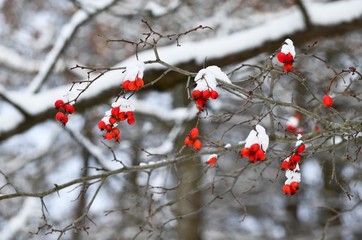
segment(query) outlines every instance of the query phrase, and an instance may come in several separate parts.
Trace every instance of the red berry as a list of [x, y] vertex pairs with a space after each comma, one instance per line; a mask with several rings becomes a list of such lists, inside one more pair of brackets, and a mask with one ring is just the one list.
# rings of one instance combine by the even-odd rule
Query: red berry
[[136, 91], [137, 89], [137, 87], [135, 81], [130, 81], [128, 85], [128, 90], [132, 91]]
[[127, 117], [125, 113], [126, 112], [120, 112], [117, 116], [119, 121], [124, 121]]
[[119, 106], [117, 107], [113, 107], [111, 110], [111, 114], [113, 117], [117, 117], [120, 111], [120, 107]]
[[203, 111], [205, 109], [206, 101], [206, 100], [202, 98], [198, 98], [200, 99], [196, 99], [198, 100], [196, 101], [198, 110]]
[[105, 139], [108, 140], [112, 140], [113, 138], [114, 137], [112, 132], [106, 132], [104, 136]]
[[68, 122], [68, 117], [62, 112], [58, 112], [55, 117], [57, 121], [58, 121], [64, 125]]
[[249, 162], [254, 163], [256, 162], [255, 154], [250, 154], [249, 157]]
[[202, 147], [202, 143], [199, 139], [195, 139], [194, 143], [193, 144], [193, 148], [197, 151], [201, 149]]
[[297, 148], [296, 152], [299, 153], [303, 153], [305, 150], [305, 144], [301, 143], [303, 144], [300, 144]]
[[298, 163], [300, 162], [301, 158], [301, 156], [300, 155], [296, 153], [297, 154], [292, 154], [292, 156], [291, 156], [289, 161], [291, 162]]
[[250, 147], [250, 154], [254, 154], [253, 155], [260, 149], [260, 145], [256, 143], [254, 145], [253, 143]]
[[194, 90], [191, 95], [191, 97], [193, 100], [197, 100], [197, 99], [201, 98], [202, 94], [199, 90]]
[[212, 90], [210, 96], [212, 99], [217, 99], [218, 97], [218, 92], [214, 90]]
[[215, 165], [217, 161], [217, 157], [211, 157], [207, 162], [207, 164], [211, 166]]
[[126, 112], [125, 113], [126, 117], [129, 118], [134, 118], [134, 113], [132, 111], [128, 111]]
[[144, 84], [144, 82], [142, 78], [137, 77], [135, 81], [136, 86], [139, 88], [141, 88]]
[[282, 63], [284, 63], [286, 58], [286, 54], [282, 52], [279, 52], [277, 56], [278, 61]]
[[294, 60], [292, 55], [290, 54], [292, 53], [288, 53], [287, 55], [286, 53], [285, 63], [292, 64]]
[[129, 118], [127, 118], [127, 122], [129, 125], [133, 125], [135, 122], [135, 118], [133, 117]]
[[198, 127], [197, 129], [196, 127], [190, 130], [190, 134], [189, 135], [191, 139], [194, 139], [198, 137], [199, 133]]
[[265, 160], [266, 156], [263, 150], [261, 149], [260, 149], [255, 153], [255, 157], [256, 161], [261, 161]]
[[69, 113], [70, 114], [74, 113], [75, 109], [73, 105], [67, 104], [65, 104], [64, 107], [65, 112]]
[[240, 153], [242, 157], [248, 157], [250, 154], [250, 149], [248, 148], [243, 148]]
[[113, 125], [114, 124], [118, 121], [117, 120], [115, 117], [111, 116], [109, 119], [109, 123]]
[[100, 130], [104, 130], [106, 127], [106, 126], [105, 122], [101, 120], [102, 121], [98, 122], [98, 127]]
[[108, 132], [112, 131], [113, 128], [111, 124], [107, 124], [105, 128], [106, 131]]
[[62, 107], [63, 107], [64, 103], [63, 101], [59, 99], [60, 100], [56, 100], [54, 104], [54, 106], [58, 109]]
[[282, 192], [283, 190], [284, 194], [289, 195], [292, 193], [292, 190], [290, 185], [289, 184], [285, 184], [282, 189]]
[[334, 101], [333, 100], [329, 95], [325, 95], [323, 98], [323, 100], [322, 100], [324, 105], [327, 107], [331, 107], [332, 106]]
[[125, 90], [130, 90], [128, 88], [130, 81], [129, 80], [125, 80], [122, 84], [122, 88]]
[[285, 171], [285, 170], [289, 169], [289, 162], [287, 161], [283, 161], [281, 164], [281, 170]]
[[184, 144], [187, 146], [192, 146], [194, 142], [193, 138], [192, 140], [189, 136], [187, 136], [184, 141]]
[[285, 63], [284, 66], [284, 70], [285, 72], [289, 72], [292, 71], [293, 67], [294, 66], [290, 63]]
[[207, 100], [209, 97], [210, 99], [211, 94], [210, 90], [206, 89], [208, 90], [203, 91], [202, 93], [202, 97]]
[[294, 194], [298, 191], [299, 187], [299, 183], [297, 182], [292, 182], [290, 185], [291, 190], [291, 194]]

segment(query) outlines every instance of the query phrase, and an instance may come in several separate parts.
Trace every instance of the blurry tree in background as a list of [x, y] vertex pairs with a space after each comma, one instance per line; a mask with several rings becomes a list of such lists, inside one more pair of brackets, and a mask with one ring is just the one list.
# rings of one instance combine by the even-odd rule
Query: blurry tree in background
[[[2, 0], [0, 26], [0, 239], [330, 239], [362, 239], [362, 210], [361, 139], [362, 125], [361, 94], [362, 76], [362, 7], [359, 0], [332, 1], [316, 0], [255, 1], [251, 0], [207, 1], [156, 0], [152, 1], [107, 0], [103, 1], [46, 1]], [[248, 152], [249, 159], [241, 156], [241, 149], [249, 148], [247, 139], [249, 132], [256, 133], [254, 140], [262, 137], [259, 125], [264, 127], [269, 138], [269, 147], [260, 153], [259, 162]], [[288, 169], [292, 158], [299, 163], [301, 179], [297, 193], [293, 194], [283, 186], [286, 179], [282, 163], [289, 158]], [[128, 121], [118, 122], [120, 131], [97, 126], [101, 120], [110, 121], [112, 104], [114, 109], [120, 105], [133, 114], [114, 115], [117, 122], [126, 116]], [[293, 40], [296, 54], [291, 61], [278, 53], [285, 51], [286, 38]], [[136, 86], [124, 85], [125, 77], [132, 75], [135, 71], [143, 81]], [[193, 90], [204, 90], [215, 84], [207, 102]], [[58, 111], [69, 118], [65, 126], [54, 120]], [[56, 110], [53, 103], [60, 98], [65, 104], [60, 104]], [[64, 106], [68, 102], [75, 107], [75, 112], [68, 106]], [[300, 149], [300, 142], [306, 146], [305, 152]], [[63, 116], [57, 115], [58, 120], [65, 121]]]

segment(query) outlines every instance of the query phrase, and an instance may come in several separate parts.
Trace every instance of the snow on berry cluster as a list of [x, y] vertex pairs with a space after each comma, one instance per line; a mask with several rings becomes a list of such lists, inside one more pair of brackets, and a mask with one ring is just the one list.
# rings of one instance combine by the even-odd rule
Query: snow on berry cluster
[[193, 150], [199, 151], [202, 147], [202, 142], [198, 139], [199, 133], [199, 129], [195, 127], [191, 129], [189, 135], [185, 138], [184, 143], [187, 146], [192, 147], [195, 149]]
[[195, 101], [197, 109], [204, 112], [206, 104], [210, 98], [213, 99], [217, 99], [219, 95], [216, 89], [217, 87], [217, 79], [231, 84], [231, 82], [225, 73], [221, 71], [220, 67], [214, 66], [210, 66], [200, 70], [197, 74], [194, 79], [196, 86], [192, 92], [191, 97], [193, 101]]
[[121, 86], [125, 91], [138, 91], [144, 84], [143, 77], [145, 65], [144, 62], [140, 61], [135, 61], [137, 62], [133, 62], [126, 67], [126, 70], [124, 79]]
[[295, 148], [292, 154], [281, 162], [281, 170], [285, 171], [285, 175], [287, 178], [283, 187], [282, 190], [286, 195], [293, 195], [297, 192], [299, 188], [299, 184], [301, 180], [301, 177], [299, 164], [302, 158], [301, 153], [305, 152], [305, 145], [303, 141], [302, 139], [301, 141], [302, 135], [298, 133], [297, 140], [297, 141], [295, 145]]
[[289, 72], [292, 71], [293, 67], [293, 64], [295, 56], [295, 49], [292, 40], [288, 39], [287, 38], [284, 42], [280, 52], [278, 53], [277, 58], [280, 63], [284, 64], [284, 70], [285, 72]]
[[290, 116], [287, 121], [285, 127], [286, 130], [292, 133], [299, 133], [303, 131], [301, 130], [303, 129], [299, 128], [300, 118], [301, 120], [301, 115], [297, 113], [293, 116]]
[[251, 130], [248, 136], [245, 141], [245, 146], [240, 152], [241, 156], [244, 157], [248, 157], [250, 162], [255, 163], [255, 162], [264, 161], [266, 158], [266, 151], [269, 145], [269, 137], [266, 133], [265, 128], [258, 124], [253, 130]]
[[112, 108], [108, 111], [106, 112], [104, 117], [102, 119], [98, 124], [98, 128], [102, 131], [105, 131], [104, 136], [105, 140], [114, 140], [119, 142], [121, 138], [121, 133], [119, 129], [117, 127], [119, 122], [121, 122], [127, 120], [128, 124], [132, 125], [135, 123], [134, 112], [134, 106], [129, 100], [121, 98], [112, 104]]
[[63, 100], [59, 99], [55, 101], [54, 105], [57, 110], [58, 108], [58, 111], [55, 116], [55, 117], [57, 121], [64, 125], [68, 122], [68, 114], [73, 114], [75, 110], [74, 106], [73, 105], [69, 103], [65, 103]]

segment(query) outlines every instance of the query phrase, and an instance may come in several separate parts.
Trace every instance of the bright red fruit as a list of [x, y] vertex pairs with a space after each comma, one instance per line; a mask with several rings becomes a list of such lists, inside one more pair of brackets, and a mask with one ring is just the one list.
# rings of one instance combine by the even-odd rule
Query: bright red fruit
[[192, 140], [189, 136], [187, 136], [184, 141], [184, 144], [187, 146], [192, 146], [194, 142], [193, 138]]
[[259, 149], [255, 154], [255, 160], [257, 161], [261, 161], [265, 160], [266, 156], [263, 150], [261, 149]]
[[133, 117], [129, 118], [127, 118], [127, 122], [129, 125], [133, 125], [135, 122], [135, 118]]
[[211, 157], [207, 162], [207, 164], [211, 166], [215, 165], [217, 161], [217, 157]]
[[250, 149], [248, 148], [243, 148], [240, 153], [242, 157], [248, 157], [250, 154]]
[[303, 153], [305, 150], [305, 144], [302, 143], [302, 144], [298, 146], [296, 152], [299, 153]]
[[136, 91], [137, 89], [137, 87], [135, 81], [130, 81], [128, 85], [128, 90], [132, 91]]
[[193, 148], [197, 151], [201, 149], [202, 147], [202, 143], [199, 139], [195, 139], [194, 143], [193, 144]]
[[120, 107], [115, 107], [111, 109], [111, 114], [113, 117], [117, 117], [120, 111]]
[[130, 82], [129, 80], [125, 80], [122, 84], [122, 88], [126, 90], [128, 90], [128, 86]]
[[285, 63], [287, 64], [284, 64], [284, 70], [285, 72], [289, 72], [292, 71], [293, 67], [293, 65], [289, 63]]
[[281, 164], [281, 170], [284, 171], [288, 169], [289, 169], [289, 162], [287, 161], [283, 161]]
[[119, 120], [120, 121], [124, 121], [127, 117], [125, 113], [126, 112], [120, 112], [117, 116]]
[[135, 81], [136, 86], [139, 88], [141, 88], [144, 84], [144, 82], [142, 78], [137, 77]]
[[106, 127], [106, 126], [105, 122], [101, 120], [102, 121], [98, 122], [98, 127], [100, 130], [104, 130]]
[[108, 140], [112, 140], [114, 136], [112, 132], [106, 132], [104, 136], [105, 139]]
[[210, 90], [206, 89], [208, 90], [203, 91], [202, 93], [202, 97], [207, 100], [209, 97], [210, 99], [211, 94]]
[[299, 183], [297, 182], [292, 182], [290, 185], [291, 190], [291, 194], [294, 194], [298, 191], [299, 187]]
[[290, 157], [290, 161], [292, 162], [299, 163], [301, 159], [301, 156], [298, 154], [294, 154]]
[[285, 62], [285, 63], [292, 64], [294, 60], [292, 55], [290, 54], [292, 53], [288, 53], [287, 55], [286, 53]]
[[282, 189], [282, 190], [284, 193], [284, 194], [288, 195], [292, 194], [292, 190], [290, 185], [289, 184], [285, 184]]
[[196, 127], [190, 130], [190, 135], [189, 133], [190, 137], [190, 138], [194, 139], [198, 137], [199, 133], [198, 127], [197, 129]]
[[114, 124], [118, 121], [117, 120], [115, 117], [111, 116], [109, 119], [109, 123], [113, 125]]
[[68, 122], [68, 117], [62, 112], [58, 112], [55, 117], [57, 121], [58, 121], [64, 125]]
[[211, 91], [211, 95], [210, 95], [212, 99], [217, 99], [218, 98], [218, 94], [217, 91], [213, 90]]
[[74, 113], [75, 109], [73, 105], [69, 104], [65, 104], [64, 107], [65, 112], [69, 113], [70, 114]]
[[250, 147], [250, 151], [253, 155], [254, 154], [260, 149], [260, 145], [256, 143], [254, 145], [253, 143]]
[[202, 94], [199, 90], [194, 90], [191, 95], [191, 97], [193, 100], [197, 100], [197, 99], [201, 98]]
[[323, 98], [323, 100], [322, 100], [324, 105], [327, 107], [331, 107], [332, 106], [334, 101], [333, 102], [333, 97], [332, 99], [329, 95], [325, 95]]
[[62, 107], [63, 107], [64, 103], [63, 101], [59, 99], [60, 100], [56, 100], [54, 104], [54, 106], [58, 109]]
[[282, 52], [279, 52], [277, 56], [278, 61], [282, 63], [284, 63], [286, 58], [286, 54]]

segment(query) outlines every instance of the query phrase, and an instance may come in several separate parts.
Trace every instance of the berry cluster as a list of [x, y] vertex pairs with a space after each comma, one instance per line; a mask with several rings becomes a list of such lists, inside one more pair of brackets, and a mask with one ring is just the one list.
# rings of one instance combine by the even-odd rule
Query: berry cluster
[[280, 52], [278, 53], [277, 58], [280, 63], [284, 64], [284, 70], [285, 72], [289, 72], [292, 71], [293, 67], [293, 64], [295, 56], [295, 49], [292, 40], [288, 39], [286, 39], [282, 47]]
[[285, 174], [287, 178], [283, 187], [282, 190], [286, 195], [293, 195], [298, 192], [299, 187], [299, 183], [301, 180], [301, 176], [300, 171], [299, 164], [302, 158], [300, 154], [304, 152], [305, 150], [305, 145], [303, 141], [301, 140], [302, 136], [301, 134], [298, 134], [297, 141], [295, 145], [295, 148], [290, 156], [283, 160], [281, 164], [281, 170], [285, 171]]
[[261, 161], [264, 161], [266, 158], [266, 151], [268, 147], [269, 143], [269, 138], [267, 134], [266, 133], [265, 128], [260, 125], [256, 125], [254, 130], [253, 128], [249, 134], [245, 141], [245, 147], [240, 151], [240, 155], [244, 158], [244, 157], [248, 157], [250, 162], [253, 163]]
[[124, 80], [121, 86], [124, 90], [129, 91], [138, 91], [142, 86], [143, 88], [144, 82], [142, 78], [141, 78], [137, 75], [135, 79], [133, 80]]
[[198, 128], [194, 127], [196, 128], [191, 129], [189, 135], [185, 138], [184, 143], [187, 146], [193, 147], [195, 149], [193, 150], [199, 151], [202, 147], [202, 142], [198, 139], [199, 133], [199, 132]]
[[214, 166], [217, 162], [218, 158], [217, 154], [212, 154], [206, 162], [209, 166]]
[[210, 88], [203, 91], [197, 90], [199, 89], [194, 89], [191, 95], [192, 100], [194, 100], [196, 104], [197, 109], [200, 111], [201, 111], [205, 110], [205, 106], [210, 97], [212, 99], [217, 99], [218, 97], [218, 92]]
[[121, 122], [127, 120], [128, 124], [132, 125], [135, 123], [134, 110], [133, 106], [131, 106], [129, 101], [125, 99], [121, 99], [116, 102], [112, 104], [112, 106], [111, 110], [107, 111], [105, 115], [102, 120], [98, 122], [98, 127], [101, 131], [105, 131], [104, 138], [107, 140], [114, 140], [119, 142], [121, 138], [121, 133], [119, 129], [117, 127], [119, 122]]
[[125, 76], [123, 82], [121, 86], [125, 91], [137, 91], [144, 86], [143, 75], [145, 66], [144, 62], [140, 61], [136, 60], [138, 61], [132, 62], [126, 67]]
[[73, 114], [75, 110], [74, 106], [69, 103], [64, 103], [64, 101], [60, 99], [59, 99], [55, 101], [54, 105], [57, 110], [58, 108], [58, 111], [55, 116], [56, 120], [65, 126], [68, 121], [68, 114]]
[[329, 95], [325, 95], [322, 100], [324, 105], [327, 107], [331, 107], [332, 106], [334, 102], [333, 98]]
[[293, 116], [289, 117], [285, 126], [285, 129], [290, 132], [293, 133], [297, 133], [301, 132], [301, 129], [299, 129], [299, 123], [301, 118], [300, 114], [296, 114]]

